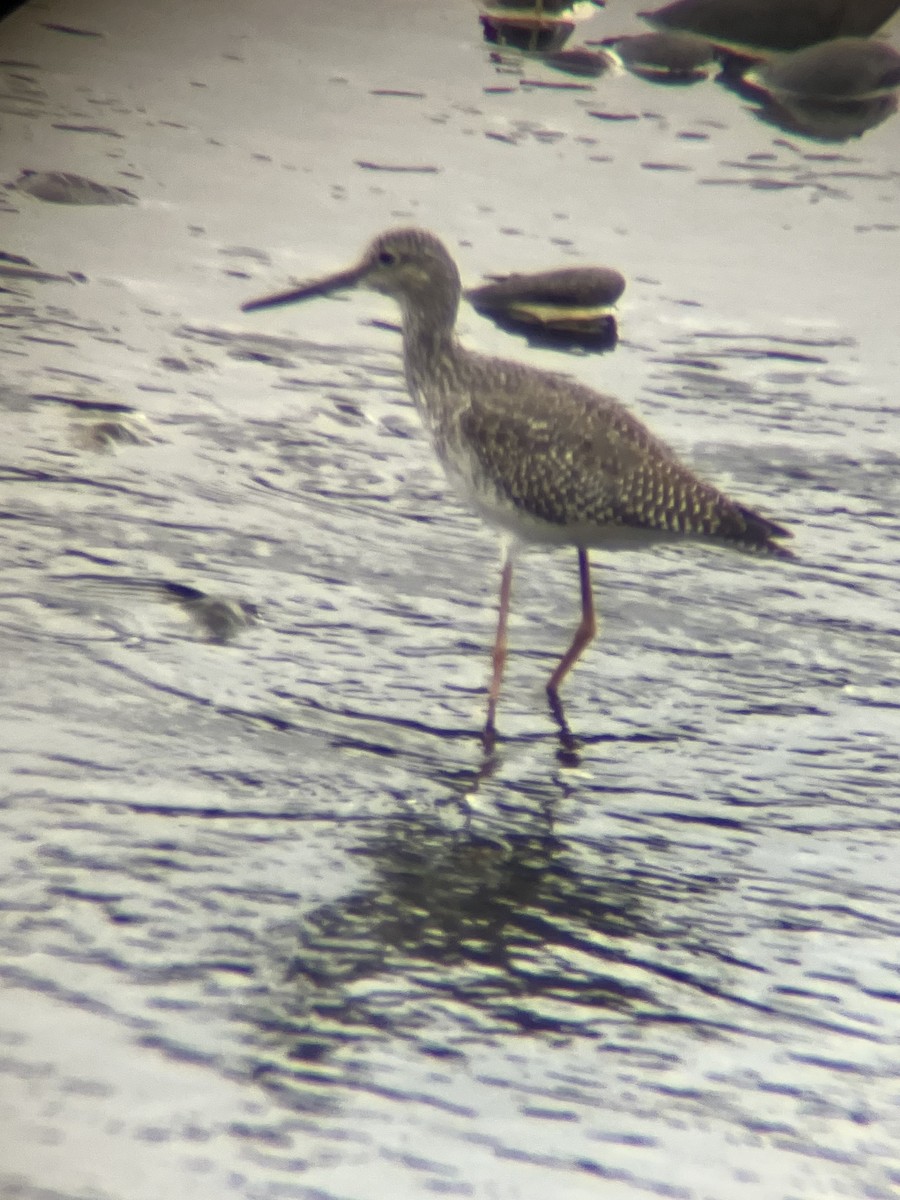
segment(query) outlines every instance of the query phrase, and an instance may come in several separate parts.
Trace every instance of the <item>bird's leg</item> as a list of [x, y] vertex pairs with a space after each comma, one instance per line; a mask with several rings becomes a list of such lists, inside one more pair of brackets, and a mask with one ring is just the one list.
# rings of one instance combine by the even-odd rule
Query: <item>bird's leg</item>
[[483, 742], [487, 750], [492, 749], [496, 738], [495, 718], [507, 653], [507, 629], [510, 604], [514, 556], [513, 550], [509, 548], [506, 553], [501, 575], [498, 619], [495, 640], [492, 655], [492, 674], [488, 697], [487, 718], [483, 734]]
[[578, 553], [582, 616], [570, 646], [551, 676], [547, 686], [547, 692], [553, 712], [561, 711], [558, 689], [567, 674], [577, 661], [586, 647], [596, 635], [597, 627], [594, 609], [588, 552], [579, 546]]

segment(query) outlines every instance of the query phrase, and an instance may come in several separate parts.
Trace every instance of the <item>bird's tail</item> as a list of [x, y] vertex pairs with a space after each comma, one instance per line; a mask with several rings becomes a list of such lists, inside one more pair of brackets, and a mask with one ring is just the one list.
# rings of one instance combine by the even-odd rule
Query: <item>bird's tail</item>
[[722, 522], [721, 535], [740, 548], [753, 552], [762, 553], [785, 559], [791, 559], [796, 556], [790, 549], [780, 544], [778, 539], [793, 537], [790, 530], [781, 525], [762, 516], [744, 505], [732, 503], [733, 512]]

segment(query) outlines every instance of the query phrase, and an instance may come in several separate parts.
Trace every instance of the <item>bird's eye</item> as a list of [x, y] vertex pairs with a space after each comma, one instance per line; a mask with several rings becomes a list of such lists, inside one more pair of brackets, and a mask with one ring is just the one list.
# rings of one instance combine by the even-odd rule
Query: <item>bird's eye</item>
[[384, 250], [379, 253], [378, 258], [379, 263], [386, 266], [393, 265], [396, 261], [396, 256], [392, 251]]

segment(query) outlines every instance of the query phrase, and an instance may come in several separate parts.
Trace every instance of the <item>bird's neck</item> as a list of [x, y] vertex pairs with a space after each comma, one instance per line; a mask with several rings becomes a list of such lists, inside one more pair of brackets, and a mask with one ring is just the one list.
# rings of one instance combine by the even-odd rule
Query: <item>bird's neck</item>
[[457, 305], [451, 305], [441, 315], [432, 310], [426, 313], [420, 308], [409, 305], [403, 305], [403, 340], [405, 372], [411, 392], [418, 399], [433, 392], [437, 383], [455, 361], [458, 350], [454, 329]]
[[412, 296], [401, 297], [404, 336], [410, 339], [424, 342], [441, 344], [452, 340], [459, 306], [459, 296], [457, 291], [437, 289], [422, 297]]

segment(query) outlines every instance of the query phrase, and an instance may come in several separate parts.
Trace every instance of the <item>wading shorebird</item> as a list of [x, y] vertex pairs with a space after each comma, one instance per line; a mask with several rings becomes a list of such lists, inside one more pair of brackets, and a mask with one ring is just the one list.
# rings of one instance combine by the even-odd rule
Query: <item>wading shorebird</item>
[[244, 312], [281, 305], [361, 286], [392, 296], [401, 306], [406, 384], [448, 477], [483, 518], [500, 530], [504, 545], [498, 617], [483, 739], [487, 746], [494, 744], [497, 706], [507, 651], [507, 626], [515, 552], [522, 542], [571, 545], [578, 551], [582, 618], [570, 645], [546, 684], [550, 706], [564, 733], [568, 733], [559, 698], [560, 685], [596, 633], [588, 549], [634, 549], [673, 539], [697, 539], [785, 558], [793, 556], [775, 540], [791, 536], [789, 531], [730, 498], [698, 477], [618, 401], [565, 376], [467, 350], [458, 343], [454, 330], [462, 289], [456, 264], [441, 241], [428, 231], [414, 228], [384, 232], [371, 243], [359, 263], [335, 274], [242, 305]]

